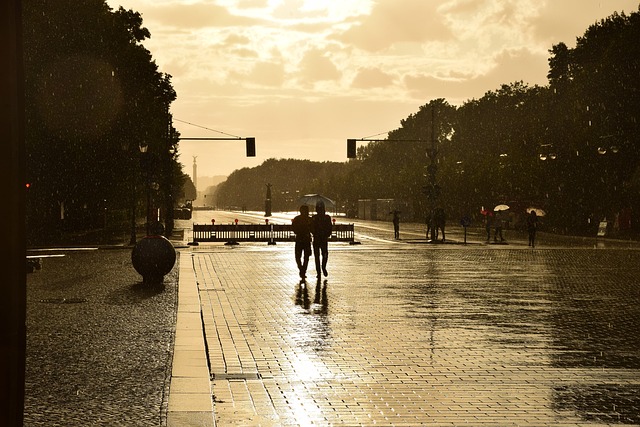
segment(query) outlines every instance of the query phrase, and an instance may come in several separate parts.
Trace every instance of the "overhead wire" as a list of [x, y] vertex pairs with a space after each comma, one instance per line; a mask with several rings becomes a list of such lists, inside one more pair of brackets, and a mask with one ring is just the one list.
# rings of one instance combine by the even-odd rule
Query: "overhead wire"
[[242, 137], [214, 129], [204, 126], [196, 124], [186, 121], [175, 118], [172, 120], [190, 125], [196, 127], [215, 132], [225, 135], [240, 139], [242, 138]]
[[360, 139], [362, 139], [362, 140], [374, 137], [381, 135], [388, 135], [389, 132], [387, 131], [388, 132], [384, 132], [372, 135], [366, 136]]

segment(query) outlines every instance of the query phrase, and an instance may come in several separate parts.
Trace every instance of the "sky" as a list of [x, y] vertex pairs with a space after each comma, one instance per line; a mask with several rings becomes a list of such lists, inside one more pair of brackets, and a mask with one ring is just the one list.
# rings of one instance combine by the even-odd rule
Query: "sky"
[[638, 10], [639, 0], [106, 0], [114, 10], [121, 6], [140, 13], [152, 36], [143, 42], [162, 72], [170, 74], [178, 97], [171, 107], [175, 127], [183, 137], [256, 137], [256, 158], [245, 158], [245, 141], [180, 141], [179, 150], [185, 173], [192, 174], [195, 155], [199, 176], [227, 175], [237, 169], [258, 166], [267, 159], [297, 158], [318, 161], [346, 161], [346, 138], [386, 137], [386, 133], [402, 126], [400, 122], [433, 99], [442, 98], [456, 106], [517, 80], [530, 85], [547, 85], [549, 49], [560, 41], [573, 48], [576, 40], [591, 25], [617, 11], [629, 14]]

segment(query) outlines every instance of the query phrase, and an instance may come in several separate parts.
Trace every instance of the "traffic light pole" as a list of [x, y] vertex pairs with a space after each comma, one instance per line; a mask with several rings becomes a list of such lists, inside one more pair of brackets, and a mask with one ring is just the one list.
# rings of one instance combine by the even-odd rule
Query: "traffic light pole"
[[246, 157], [256, 157], [255, 141], [255, 137], [181, 137], [177, 139], [180, 140], [203, 141], [209, 141], [238, 140], [246, 140]]
[[[428, 181], [426, 186], [424, 187], [424, 191], [427, 197], [429, 213], [426, 219], [428, 226], [428, 233], [430, 230], [430, 236], [426, 235], [427, 241], [436, 243], [437, 225], [435, 219], [438, 199], [440, 194], [440, 187], [437, 183], [437, 157], [438, 151], [436, 146], [434, 117], [435, 115], [435, 109], [431, 107], [431, 131], [430, 146], [426, 149], [426, 154], [429, 161], [427, 168], [428, 175], [427, 176]], [[358, 141], [371, 142], [427, 142], [423, 139], [381, 139], [362, 138], [358, 139], [347, 139], [347, 158], [357, 158], [357, 153], [356, 145]]]

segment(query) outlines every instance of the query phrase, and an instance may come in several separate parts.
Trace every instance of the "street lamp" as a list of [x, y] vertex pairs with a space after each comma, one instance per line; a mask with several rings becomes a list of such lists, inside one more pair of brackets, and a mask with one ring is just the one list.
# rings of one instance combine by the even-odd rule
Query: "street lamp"
[[553, 144], [542, 144], [539, 148], [539, 156], [538, 156], [541, 161], [552, 160], [556, 160], [557, 156]]
[[121, 148], [127, 159], [129, 174], [129, 178], [131, 183], [130, 206], [131, 210], [130, 225], [130, 238], [129, 245], [135, 245], [137, 241], [136, 230], [136, 215], [137, 195], [136, 170], [134, 161], [135, 157], [130, 155], [131, 147], [127, 141], [122, 141]]

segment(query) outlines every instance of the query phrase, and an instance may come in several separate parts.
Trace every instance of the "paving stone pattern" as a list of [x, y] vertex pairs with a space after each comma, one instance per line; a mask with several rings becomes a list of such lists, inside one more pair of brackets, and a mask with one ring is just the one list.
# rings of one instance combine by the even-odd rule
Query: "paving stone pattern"
[[640, 251], [632, 250], [492, 248], [481, 246], [413, 245], [403, 244], [331, 245], [328, 278], [317, 284], [312, 261], [307, 282], [300, 284], [290, 243], [274, 246], [203, 246], [193, 251], [193, 261], [200, 292], [214, 395], [214, 412], [218, 425], [403, 425], [578, 426], [640, 423]]
[[132, 267], [130, 250], [63, 251], [65, 257], [44, 259], [43, 269], [27, 276], [27, 343], [24, 426], [69, 427], [158, 426], [166, 423], [166, 407], [171, 368], [177, 299], [177, 270], [166, 276], [164, 287], [149, 287], [142, 285], [141, 278]]

